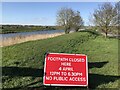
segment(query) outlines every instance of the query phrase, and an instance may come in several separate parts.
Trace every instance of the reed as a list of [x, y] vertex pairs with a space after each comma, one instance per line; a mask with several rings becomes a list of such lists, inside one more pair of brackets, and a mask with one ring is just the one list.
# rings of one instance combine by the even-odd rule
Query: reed
[[7, 38], [0, 41], [0, 45], [1, 47], [6, 46], [8, 46], [16, 44], [25, 42], [30, 41], [42, 39], [50, 38], [54, 37], [65, 34], [63, 32], [61, 33], [48, 34], [44, 34], [40, 35], [39, 34], [35, 35], [23, 36], [18, 36], [10, 38]]

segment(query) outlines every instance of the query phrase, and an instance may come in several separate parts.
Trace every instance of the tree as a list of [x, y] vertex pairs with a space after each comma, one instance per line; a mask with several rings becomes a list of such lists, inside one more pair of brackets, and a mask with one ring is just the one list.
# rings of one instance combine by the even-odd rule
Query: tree
[[58, 11], [57, 16], [57, 24], [61, 26], [64, 26], [65, 30], [65, 33], [69, 33], [70, 31], [69, 32], [70, 29], [71, 19], [74, 13], [72, 9], [70, 8], [62, 8]]
[[116, 10], [114, 10], [116, 14], [117, 15], [113, 18], [113, 22], [115, 26], [120, 26], [120, 2], [118, 2], [115, 4], [115, 8], [114, 9]]
[[78, 26], [84, 25], [83, 24], [83, 22], [81, 16], [80, 18], [80, 13], [78, 12], [73, 11], [71, 8], [61, 8], [57, 13], [57, 24], [64, 27], [65, 31], [65, 33], [69, 33], [71, 28], [73, 27], [77, 30], [76, 31], [78, 30]]
[[120, 0], [117, 4], [116, 2], [117, 14], [118, 14], [117, 17], [118, 17], [117, 22], [117, 26], [118, 34], [120, 34]]
[[111, 30], [112, 25], [113, 27], [113, 19], [117, 14], [116, 9], [114, 9], [113, 5], [110, 3], [103, 3], [105, 4], [100, 5], [100, 7], [94, 11], [93, 15], [94, 23], [97, 27], [98, 25], [99, 30], [101, 30], [104, 34], [105, 32], [105, 37], [107, 37], [108, 32], [112, 31]]
[[79, 29], [79, 28], [83, 26], [84, 24], [83, 20], [80, 15], [80, 13], [81, 12], [77, 11], [74, 16], [73, 19], [73, 28], [74, 26], [76, 33]]
[[120, 34], [119, 27], [120, 29], [120, 2], [117, 2], [115, 5], [114, 10], [115, 15], [116, 14], [113, 18], [112, 22], [113, 28], [112, 29], [115, 34]]

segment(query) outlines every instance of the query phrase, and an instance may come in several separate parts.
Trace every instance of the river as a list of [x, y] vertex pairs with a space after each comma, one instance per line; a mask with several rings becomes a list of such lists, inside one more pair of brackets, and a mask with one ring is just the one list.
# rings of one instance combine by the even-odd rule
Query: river
[[3, 39], [15, 37], [20, 36], [26, 36], [33, 35], [37, 35], [42, 34], [40, 35], [44, 34], [48, 34], [61, 33], [65, 31], [63, 30], [45, 30], [41, 31], [37, 31], [31, 32], [26, 32], [14, 33], [4, 34], [0, 34], [0, 40], [2, 38]]

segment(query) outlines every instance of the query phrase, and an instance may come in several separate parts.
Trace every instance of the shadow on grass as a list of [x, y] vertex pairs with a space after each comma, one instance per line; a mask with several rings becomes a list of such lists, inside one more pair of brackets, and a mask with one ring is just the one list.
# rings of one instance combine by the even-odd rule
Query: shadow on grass
[[11, 77], [16, 76], [23, 76], [23, 77], [27, 76], [38, 77], [42, 77], [43, 75], [43, 71], [44, 73], [43, 69], [39, 69], [26, 67], [2, 67], [2, 76], [13, 76]]
[[[96, 89], [98, 85], [106, 84], [111, 82], [115, 82], [116, 80], [120, 79], [120, 76], [105, 75], [93, 74], [89, 74], [89, 89]], [[42, 81], [38, 81], [33, 83], [32, 83], [26, 86], [22, 87], [9, 88], [3, 89], [6, 90], [14, 90], [12, 89], [16, 90], [20, 89], [21, 90], [81, 90], [79, 89], [84, 90], [88, 89], [85, 87], [73, 87], [75, 86], [71, 87], [56, 87], [48, 86], [46, 87], [41, 85], [41, 86], [34, 87], [30, 87], [30, 86], [41, 82]], [[106, 88], [105, 90], [107, 89], [108, 90], [110, 89], [108, 88], [109, 89]], [[117, 90], [116, 88], [115, 90]]]
[[[44, 70], [42, 69], [33, 68], [27, 67], [2, 67], [2, 76], [13, 76], [11, 77], [16, 76], [23, 76], [23, 77], [27, 76], [38, 77], [42, 77], [43, 75]], [[91, 68], [100, 68], [104, 66], [104, 65], [108, 63], [108, 61], [104, 61], [106, 62], [90, 62], [89, 61], [88, 66], [89, 70]]]
[[105, 62], [88, 62], [88, 66], [89, 70], [91, 68], [101, 68], [109, 62], [107, 61], [103, 61]]
[[97, 36], [101, 34], [100, 33], [96, 31], [92, 30], [83, 30], [78, 32], [88, 32], [92, 34]]
[[[39, 77], [43, 77], [43, 69], [30, 68], [22, 67], [2, 67], [3, 73], [2, 75], [5, 76], [12, 76], [12, 77], [16, 76], [20, 76], [27, 77], [25, 76]], [[120, 77], [118, 76], [109, 75], [105, 75], [95, 74], [89, 73], [89, 80], [88, 78], [89, 83], [89, 87], [90, 89], [94, 89], [98, 87], [99, 85], [106, 84], [110, 82], [114, 82], [119, 79], [120, 79]], [[14, 89], [19, 90], [17, 89], [24, 90], [22, 89], [27, 90], [77, 90], [81, 89], [83, 90], [87, 88], [79, 87], [46, 87], [42, 85], [38, 87], [33, 87], [32, 85], [38, 84], [42, 82], [42, 80], [38, 80], [38, 81], [31, 83], [25, 86], [12, 88], [7, 88], [3, 90], [10, 90]], [[89, 69], [92, 68], [100, 68], [104, 66], [104, 65], [108, 63], [109, 62], [90, 62], [92, 63], [88, 63]]]
[[89, 88], [95, 88], [99, 85], [106, 84], [111, 82], [111, 83], [116, 81], [116, 80], [120, 79], [120, 76], [107, 75], [93, 74], [89, 74]]
[[[113, 75], [100, 75], [100, 74], [91, 74], [89, 73], [89, 77], [88, 80], [89, 80], [89, 84], [88, 84], [89, 90], [93, 90], [93, 89], [96, 90], [96, 89], [99, 85], [102, 85], [102, 84], [107, 84], [111, 82], [112, 83], [112, 82], [115, 82], [116, 80], [120, 79], [120, 76], [113, 76]], [[57, 87], [58, 89], [56, 89], [54, 88], [54, 89], [51, 89], [51, 87], [47, 87], [47, 89], [44, 90], [49, 90], [50, 89], [50, 90], [87, 90], [87, 88], [86, 87], [75, 87], [73, 86], [73, 87]], [[110, 89], [110, 88], [101, 88], [101, 89], [99, 89], [99, 90], [106, 90], [107, 89], [107, 90], [111, 90], [112, 88]], [[118, 88], [115, 88], [115, 89], [113, 88], [114, 90], [118, 90]], [[97, 90], [98, 90], [98, 89]]]
[[116, 36], [118, 35], [114, 36], [108, 36], [109, 39], [117, 39], [115, 38], [120, 39], [120, 35]]

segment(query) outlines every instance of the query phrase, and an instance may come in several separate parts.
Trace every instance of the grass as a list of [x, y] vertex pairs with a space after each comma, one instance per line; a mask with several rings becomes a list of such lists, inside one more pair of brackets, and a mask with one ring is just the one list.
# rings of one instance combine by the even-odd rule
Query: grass
[[[76, 32], [78, 33], [73, 33], [59, 36], [57, 37], [41, 40], [31, 41], [23, 43], [2, 48], [2, 56], [3, 58], [2, 63], [3, 77], [2, 75], [3, 84], [3, 88], [10, 89], [8, 88], [13, 88], [17, 89], [19, 88], [23, 89], [34, 88], [38, 88], [41, 90], [45, 87], [42, 86], [43, 66], [44, 59], [44, 55], [46, 52], [65, 53], [73, 53], [84, 54], [88, 55], [89, 79], [89, 88], [95, 89], [98, 88], [118, 88], [118, 84], [120, 80], [120, 78], [118, 72], [118, 39], [110, 38], [105, 38], [97, 34], [89, 32]], [[81, 87], [56, 87], [58, 88], [52, 87], [47, 87], [44, 89], [51, 90], [80, 90]]]

